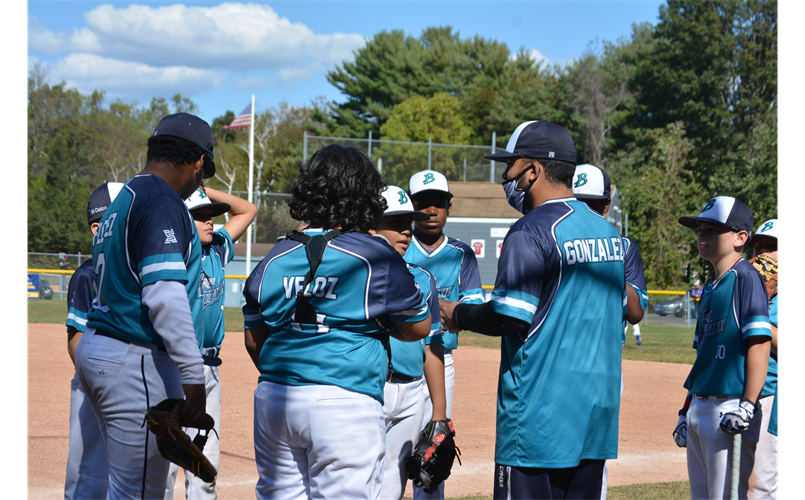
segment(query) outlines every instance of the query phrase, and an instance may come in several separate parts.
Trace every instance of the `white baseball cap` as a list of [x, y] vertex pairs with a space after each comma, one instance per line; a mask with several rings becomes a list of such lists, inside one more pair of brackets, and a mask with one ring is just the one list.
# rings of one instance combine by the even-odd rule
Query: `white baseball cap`
[[778, 219], [770, 219], [760, 224], [755, 235], [757, 237], [763, 236], [778, 239]]
[[724, 225], [738, 231], [742, 230], [747, 231], [751, 239], [753, 227], [753, 220], [751, 212], [747, 206], [741, 201], [733, 197], [725, 196], [716, 196], [707, 202], [700, 212], [698, 217], [684, 216], [678, 219], [679, 223], [690, 228], [696, 229], [698, 221], [713, 223]]
[[209, 206], [212, 206], [212, 218], [227, 212], [232, 208], [228, 203], [215, 202], [211, 202], [209, 198], [201, 188], [199, 188], [184, 202], [190, 212], [191, 211]]
[[436, 171], [430, 170], [425, 170], [414, 174], [409, 181], [409, 192], [411, 196], [424, 191], [432, 190], [446, 192], [452, 199], [453, 195], [449, 190], [447, 179], [444, 175]]
[[588, 199], [593, 200], [606, 199], [610, 198], [611, 192], [611, 182], [607, 173], [602, 169], [590, 164], [582, 164], [576, 166], [572, 187], [574, 196], [578, 199]]
[[412, 214], [414, 220], [424, 221], [430, 219], [429, 215], [415, 210], [411, 201], [405, 190], [397, 186], [389, 185], [381, 194], [386, 200], [388, 207], [382, 216], [390, 216], [406, 214]]

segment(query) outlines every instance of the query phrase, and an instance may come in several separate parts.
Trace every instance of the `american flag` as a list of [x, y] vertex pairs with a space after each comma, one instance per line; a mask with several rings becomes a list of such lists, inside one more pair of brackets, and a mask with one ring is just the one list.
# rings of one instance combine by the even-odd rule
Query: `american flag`
[[251, 102], [234, 120], [229, 126], [221, 127], [224, 129], [237, 129], [250, 126], [251, 124], [251, 111], [252, 113]]

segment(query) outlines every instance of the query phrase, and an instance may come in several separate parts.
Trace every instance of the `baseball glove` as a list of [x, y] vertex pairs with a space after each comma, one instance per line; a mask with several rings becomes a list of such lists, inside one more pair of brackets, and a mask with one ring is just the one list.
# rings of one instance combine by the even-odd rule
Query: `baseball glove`
[[198, 433], [195, 439], [191, 440], [187, 434], [182, 430], [182, 426], [177, 417], [186, 400], [178, 398], [169, 398], [150, 408], [145, 417], [149, 430], [156, 435], [156, 440], [160, 454], [165, 458], [197, 476], [207, 483], [214, 483], [217, 473], [216, 469], [203, 454], [203, 449], [210, 431], [214, 425], [214, 419], [208, 414], [199, 428], [207, 431], [206, 435]]
[[456, 446], [454, 440], [455, 433], [453, 424], [451, 420], [430, 421], [420, 435], [411, 457], [406, 460], [406, 468], [409, 474], [409, 479], [413, 479], [414, 485], [423, 488], [426, 493], [432, 493], [436, 491], [440, 483], [448, 478], [455, 458], [458, 458], [460, 464], [460, 451]]
[[778, 268], [778, 264], [776, 260], [767, 255], [759, 255], [750, 261], [759, 272], [764, 279], [769, 297], [770, 299], [777, 294]]

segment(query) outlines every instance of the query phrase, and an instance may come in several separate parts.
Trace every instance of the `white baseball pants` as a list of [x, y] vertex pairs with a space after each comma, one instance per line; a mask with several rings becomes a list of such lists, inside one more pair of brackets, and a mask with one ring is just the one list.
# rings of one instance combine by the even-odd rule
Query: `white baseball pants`
[[[210, 431], [205, 445], [202, 452], [220, 474], [220, 446], [221, 392], [220, 381], [217, 367], [205, 365], [204, 367], [206, 398], [206, 411], [215, 421], [214, 432]], [[217, 492], [213, 484], [205, 482], [185, 469], [185, 493], [187, 500], [217, 500]], [[174, 499], [174, 489], [179, 467], [176, 463], [170, 463], [164, 499], [169, 500]], [[198, 434], [199, 430], [194, 428], [184, 428], [191, 441]]]
[[748, 492], [747, 496], [749, 500], [776, 500], [778, 488], [778, 473], [777, 436], [767, 432], [775, 396], [771, 395], [760, 399], [759, 409], [754, 415], [749, 429], [742, 438], [742, 444], [747, 443], [742, 448], [742, 474], [751, 471], [748, 480]]
[[255, 489], [257, 499], [377, 499], [380, 493], [385, 447], [385, 423], [382, 404], [374, 398], [334, 386], [322, 385], [288, 386], [260, 380], [254, 395], [254, 428], [255, 456], [259, 479]]
[[108, 487], [108, 457], [97, 418], [91, 404], [87, 400], [76, 373], [71, 382], [69, 450], [67, 462], [64, 499], [69, 500], [105, 498]]
[[169, 463], [158, 451], [154, 434], [143, 424], [148, 408], [167, 398], [184, 398], [181, 383], [181, 376], [174, 362], [165, 351], [160, 351], [154, 346], [129, 343], [103, 336], [95, 336], [95, 329], [90, 328], [83, 335], [76, 352], [76, 371], [87, 398], [96, 414], [109, 459], [109, 484], [107, 499], [121, 499], [142, 498], [163, 500]]
[[384, 389], [384, 406], [386, 441], [386, 450], [384, 462], [384, 474], [381, 489], [380, 499], [400, 500], [403, 496], [408, 479], [405, 461], [412, 454], [420, 433], [425, 401], [422, 386], [426, 386], [425, 377], [409, 383], [386, 383]]

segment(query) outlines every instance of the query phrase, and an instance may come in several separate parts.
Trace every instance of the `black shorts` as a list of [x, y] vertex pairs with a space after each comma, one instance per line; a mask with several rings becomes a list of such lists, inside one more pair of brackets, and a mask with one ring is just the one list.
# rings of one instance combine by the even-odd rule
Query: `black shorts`
[[601, 495], [604, 460], [582, 460], [577, 467], [556, 469], [515, 467], [496, 464], [493, 498], [498, 500], [574, 499], [579, 500], [600, 499]]

